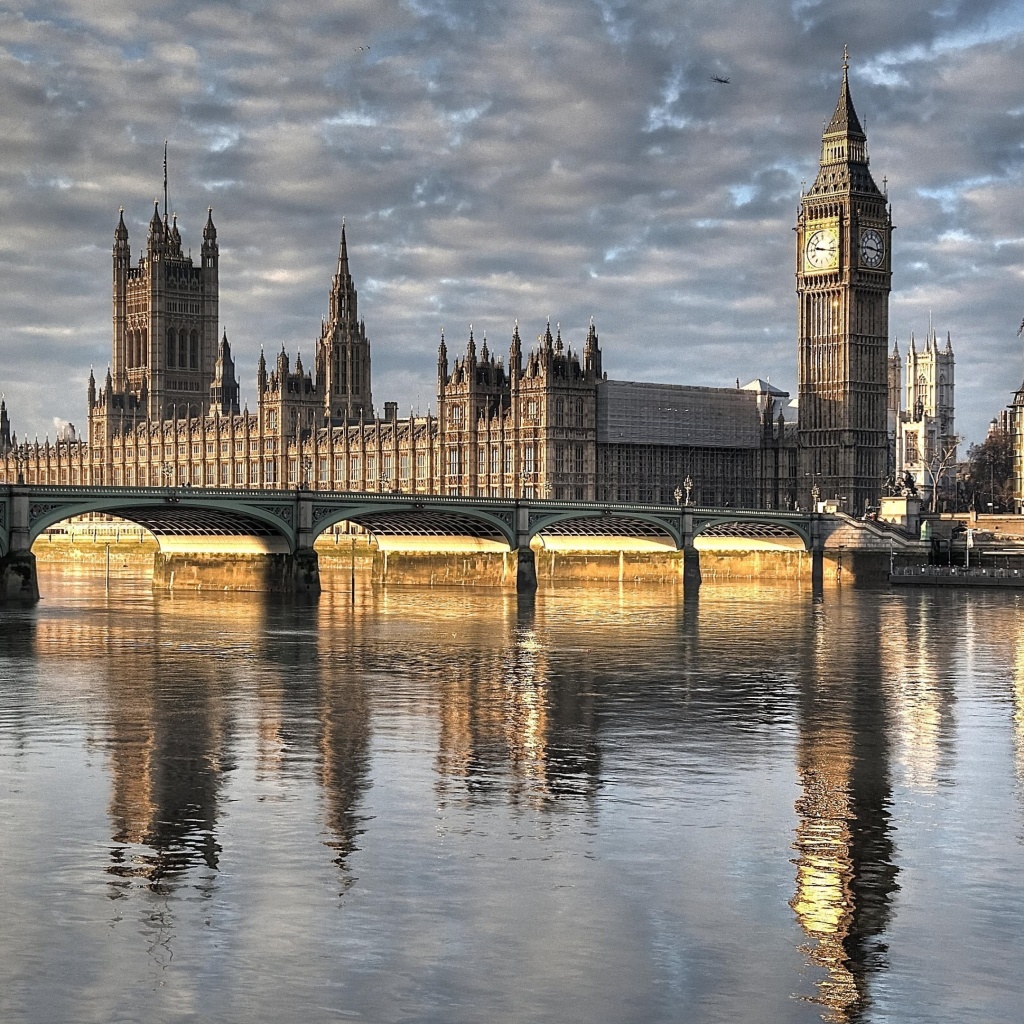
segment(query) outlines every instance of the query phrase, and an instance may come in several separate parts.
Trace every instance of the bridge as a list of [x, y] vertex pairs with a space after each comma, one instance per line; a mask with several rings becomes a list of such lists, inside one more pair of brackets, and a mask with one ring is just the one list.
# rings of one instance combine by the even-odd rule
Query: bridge
[[210, 587], [314, 594], [320, 592], [318, 560], [312, 545], [320, 534], [343, 522], [359, 525], [384, 544], [433, 537], [436, 551], [461, 539], [509, 553], [518, 591], [533, 591], [537, 585], [533, 538], [640, 538], [683, 553], [683, 586], [694, 587], [700, 584], [699, 554], [693, 543], [699, 535], [797, 539], [812, 556], [812, 575], [820, 580], [825, 531], [822, 514], [748, 509], [383, 493], [171, 487], [142, 488], [57, 486], [14, 484], [0, 488], [0, 598], [34, 601], [39, 598], [32, 544], [44, 531], [66, 519], [93, 513], [116, 516], [145, 528], [157, 538], [154, 583], [208, 579]]

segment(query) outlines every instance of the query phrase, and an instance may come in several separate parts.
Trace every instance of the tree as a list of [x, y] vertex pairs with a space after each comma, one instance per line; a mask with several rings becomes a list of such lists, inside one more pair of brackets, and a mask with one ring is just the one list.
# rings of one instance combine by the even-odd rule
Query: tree
[[955, 435], [946, 439], [945, 447], [939, 448], [925, 466], [931, 485], [931, 510], [934, 514], [938, 509], [938, 502], [939, 492], [948, 471], [955, 465], [958, 446], [963, 440], [959, 435]]
[[1014, 453], [1012, 439], [1007, 432], [997, 429], [991, 431], [984, 441], [971, 447], [968, 453], [968, 462], [964, 481], [967, 504], [979, 511], [988, 511], [991, 504], [993, 511], [1001, 511], [1013, 507], [1013, 485]]

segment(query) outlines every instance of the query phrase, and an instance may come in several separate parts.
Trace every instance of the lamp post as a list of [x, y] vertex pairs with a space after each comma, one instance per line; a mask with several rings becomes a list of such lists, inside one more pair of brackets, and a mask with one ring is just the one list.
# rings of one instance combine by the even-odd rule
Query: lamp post
[[16, 484], [25, 484], [24, 473], [25, 464], [28, 460], [27, 445], [19, 445], [16, 443], [13, 448], [12, 452], [16, 467]]
[[165, 464], [161, 467], [161, 474], [164, 480], [164, 483], [168, 490], [167, 501], [171, 503], [176, 502], [177, 498], [174, 475], [175, 471], [173, 466]]

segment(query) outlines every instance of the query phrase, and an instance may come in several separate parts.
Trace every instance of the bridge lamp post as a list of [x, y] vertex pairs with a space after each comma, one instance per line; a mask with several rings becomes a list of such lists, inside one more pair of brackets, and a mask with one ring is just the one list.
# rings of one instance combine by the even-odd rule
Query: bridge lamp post
[[175, 483], [175, 471], [173, 466], [165, 464], [161, 469], [161, 474], [164, 479], [165, 485], [168, 489], [167, 501], [173, 503], [177, 501], [177, 497]]
[[12, 452], [16, 467], [16, 484], [25, 484], [24, 473], [25, 465], [28, 459], [27, 448], [16, 444], [15, 445]]
[[301, 460], [302, 474], [302, 487], [309, 489], [310, 483], [310, 472], [313, 462], [312, 458], [308, 455], [304, 455]]

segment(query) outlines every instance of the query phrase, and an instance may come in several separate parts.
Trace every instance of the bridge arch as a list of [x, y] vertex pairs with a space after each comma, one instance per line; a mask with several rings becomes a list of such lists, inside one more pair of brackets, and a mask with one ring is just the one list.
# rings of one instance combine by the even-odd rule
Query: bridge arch
[[46, 529], [68, 518], [93, 513], [113, 515], [153, 532], [161, 548], [174, 544], [176, 538], [215, 538], [225, 544], [247, 540], [262, 550], [293, 553], [295, 548], [294, 503], [281, 500], [281, 495], [267, 496], [267, 502], [234, 500], [213, 494], [182, 489], [172, 494], [148, 492], [111, 494], [85, 498], [40, 497], [29, 504], [29, 544], [33, 543]]
[[652, 511], [623, 508], [605, 508], [599, 509], [574, 510], [570, 509], [547, 512], [530, 513], [529, 534], [531, 538], [543, 535], [565, 537], [625, 537], [655, 540], [668, 540], [677, 550], [683, 546], [682, 519], [677, 513], [660, 513]]
[[313, 504], [312, 538], [316, 537], [340, 522], [349, 522], [360, 526], [379, 538], [418, 537], [465, 537], [498, 542], [513, 550], [516, 546], [515, 513], [511, 506], [507, 511], [457, 506], [438, 501], [410, 498], [406, 500], [386, 499], [378, 502], [363, 500], [350, 503]]
[[784, 517], [738, 511], [734, 513], [714, 514], [695, 518], [693, 538], [730, 537], [757, 540], [768, 540], [797, 537], [803, 544], [805, 550], [811, 551], [813, 546], [809, 524]]

